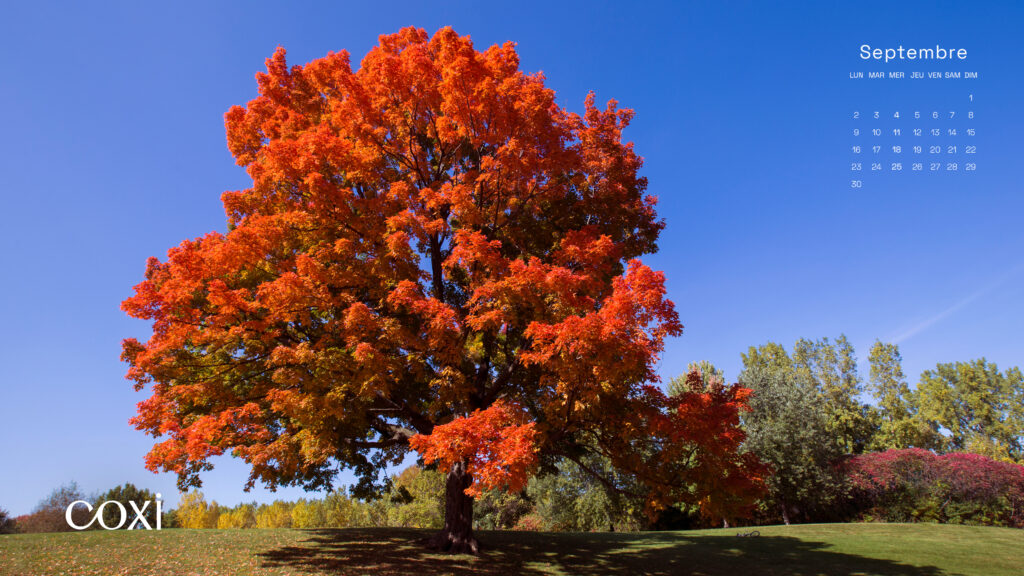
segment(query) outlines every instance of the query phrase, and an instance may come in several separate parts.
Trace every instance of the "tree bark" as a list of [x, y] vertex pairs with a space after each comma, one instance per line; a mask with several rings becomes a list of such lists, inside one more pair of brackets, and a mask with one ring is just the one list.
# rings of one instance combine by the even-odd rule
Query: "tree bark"
[[474, 537], [472, 528], [473, 518], [473, 498], [465, 493], [465, 489], [469, 487], [472, 481], [472, 477], [466, 470], [466, 463], [462, 462], [454, 465], [449, 471], [446, 479], [445, 502], [445, 517], [443, 530], [426, 540], [427, 546], [432, 549], [458, 554], [476, 554], [479, 549], [479, 543]]

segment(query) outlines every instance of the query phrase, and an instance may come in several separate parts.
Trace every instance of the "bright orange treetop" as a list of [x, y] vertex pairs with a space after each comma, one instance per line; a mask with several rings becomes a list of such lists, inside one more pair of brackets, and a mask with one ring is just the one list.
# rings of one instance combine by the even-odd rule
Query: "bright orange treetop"
[[385, 465], [399, 462], [412, 446], [428, 461], [461, 470], [456, 487], [471, 494], [488, 487], [519, 487], [546, 461], [597, 450], [644, 481], [652, 509], [683, 499], [713, 507], [722, 490], [756, 486], [756, 465], [738, 455], [738, 411], [744, 407], [744, 390], [734, 387], [669, 399], [652, 384], [665, 337], [682, 333], [672, 302], [665, 298], [664, 277], [635, 259], [654, 250], [662, 227], [638, 170], [643, 162], [621, 136], [634, 112], [586, 99], [583, 116], [562, 109], [540, 74], [523, 74], [512, 42], [480, 52], [448, 27], [430, 37], [422, 30], [411, 28], [383, 37], [354, 72], [345, 51], [290, 69], [280, 48], [258, 76], [259, 97], [225, 114], [229, 149], [252, 178], [252, 188], [223, 194], [229, 230], [186, 241], [169, 251], [166, 261], [150, 258], [144, 280], [122, 306], [130, 316], [153, 321], [150, 341], [125, 340], [123, 356], [138, 390], [151, 384], [152, 396], [140, 403], [134, 426], [164, 439], [147, 455], [148, 468], [178, 472], [180, 486], [196, 485], [210, 457], [231, 451], [251, 465], [250, 482], [328, 487], [340, 467], [353, 469], [368, 488]]

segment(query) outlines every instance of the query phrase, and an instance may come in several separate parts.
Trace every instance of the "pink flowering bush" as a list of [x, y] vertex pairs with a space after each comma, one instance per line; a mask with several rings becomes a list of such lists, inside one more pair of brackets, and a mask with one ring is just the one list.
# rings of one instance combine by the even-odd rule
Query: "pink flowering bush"
[[847, 459], [842, 465], [854, 507], [862, 518], [896, 522], [932, 521], [936, 522], [1024, 527], [1024, 466], [995, 460], [977, 454], [955, 453], [940, 455], [921, 449], [905, 449], [859, 455]]

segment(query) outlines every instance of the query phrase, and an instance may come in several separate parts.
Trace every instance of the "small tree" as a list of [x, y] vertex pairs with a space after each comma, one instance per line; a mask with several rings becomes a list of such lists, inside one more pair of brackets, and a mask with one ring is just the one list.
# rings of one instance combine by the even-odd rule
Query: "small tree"
[[[157, 512], [155, 502], [156, 498], [155, 494], [145, 489], [140, 489], [129, 483], [111, 489], [101, 494], [94, 499], [94, 505], [98, 506], [107, 501], [116, 501], [122, 505], [126, 513], [122, 529], [127, 529], [135, 519], [136, 515], [131, 505], [132, 501], [140, 509], [144, 508], [143, 516], [150, 526], [156, 528], [156, 516]], [[121, 510], [113, 506], [108, 506], [103, 509], [104, 524], [111, 527], [116, 526], [121, 520]]]
[[[48, 497], [39, 502], [32, 513], [18, 518], [18, 526], [20, 531], [28, 533], [74, 531], [73, 527], [68, 524], [66, 514], [68, 507], [75, 501], [88, 501], [79, 488], [76, 482], [72, 481], [53, 490]], [[84, 526], [91, 521], [92, 515], [86, 506], [78, 505], [72, 509], [72, 521], [79, 526]]]
[[769, 492], [766, 502], [774, 506], [786, 524], [790, 523], [795, 513], [807, 517], [826, 508], [835, 498], [841, 485], [832, 467], [844, 452], [832, 432], [825, 409], [825, 402], [807, 373], [781, 364], [748, 367], [740, 374], [740, 383], [754, 391], [750, 411], [742, 415], [747, 437], [745, 447], [772, 468], [767, 481]]
[[0, 534], [8, 534], [17, 532], [17, 527], [14, 520], [4, 508], [0, 508]]
[[217, 528], [221, 509], [216, 502], [207, 503], [202, 492], [191, 492], [182, 494], [178, 506], [175, 510], [176, 523], [182, 528], [199, 529], [212, 529]]

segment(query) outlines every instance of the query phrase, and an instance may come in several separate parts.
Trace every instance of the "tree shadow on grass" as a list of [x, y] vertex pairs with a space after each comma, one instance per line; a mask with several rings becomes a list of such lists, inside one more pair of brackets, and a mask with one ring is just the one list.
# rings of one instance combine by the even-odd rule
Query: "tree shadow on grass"
[[675, 576], [679, 575], [726, 576], [753, 574], [771, 576], [795, 575], [816, 576], [956, 576], [936, 567], [915, 567], [893, 561], [831, 551], [828, 544], [789, 537], [769, 536], [742, 538], [731, 536], [689, 536], [680, 532], [629, 534], [599, 533], [552, 534], [523, 532], [478, 532], [483, 547], [479, 556], [452, 556], [429, 551], [418, 541], [432, 533], [422, 529], [367, 529], [310, 530], [308, 539], [298, 546], [288, 546], [260, 553], [263, 566], [289, 568], [315, 574], [371, 574], [378, 576], [413, 574], [418, 576], [479, 574], [495, 576], [557, 574], [588, 576], [615, 574], [628, 575]]

